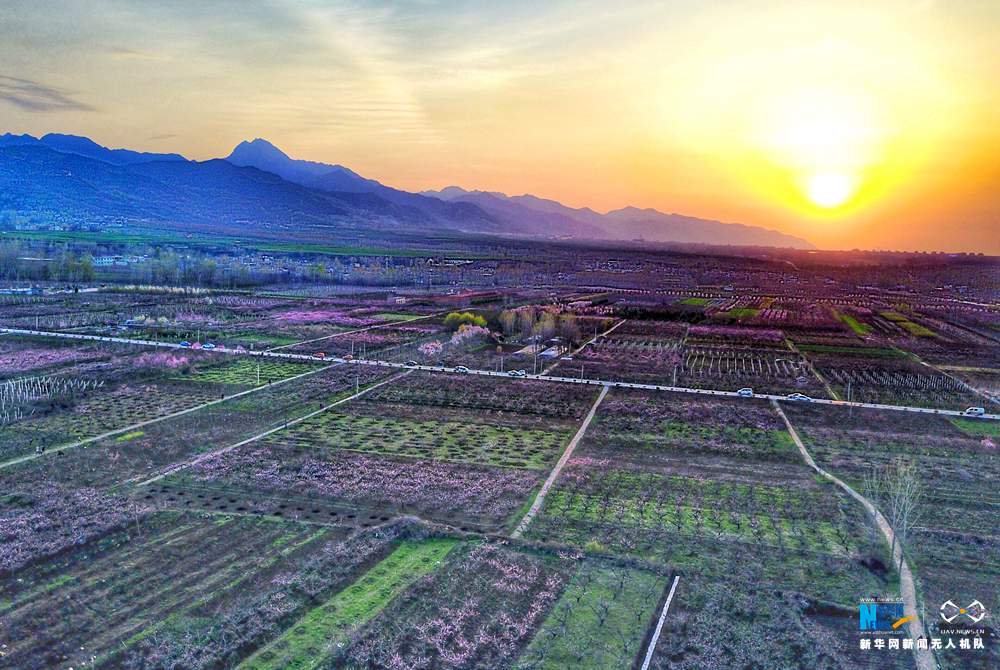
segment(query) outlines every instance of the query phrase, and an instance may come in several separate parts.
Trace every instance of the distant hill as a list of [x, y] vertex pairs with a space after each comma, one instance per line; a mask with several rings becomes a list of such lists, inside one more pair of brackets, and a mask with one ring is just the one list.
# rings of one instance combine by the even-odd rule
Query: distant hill
[[572, 208], [553, 200], [544, 199], [533, 195], [508, 196], [502, 193], [466, 190], [456, 186], [450, 186], [438, 191], [426, 191], [422, 193], [455, 202], [474, 202], [490, 213], [505, 212], [511, 216], [534, 217], [541, 222], [557, 226], [561, 229], [574, 229], [588, 236], [625, 240], [641, 239], [653, 242], [672, 242], [722, 245], [787, 247], [808, 249], [814, 247], [804, 239], [761, 227], [715, 221], [677, 214], [667, 214], [654, 209], [643, 209], [628, 207], [602, 214], [588, 208]]
[[302, 226], [324, 228], [331, 235], [337, 228], [395, 230], [411, 233], [453, 232], [497, 235], [602, 240], [643, 240], [659, 242], [811, 248], [809, 242], [773, 230], [630, 207], [603, 214], [530, 195], [508, 196], [503, 193], [465, 190], [456, 186], [417, 194], [392, 188], [340, 165], [293, 159], [269, 142], [260, 138], [240, 143], [227, 158], [196, 162], [177, 154], [148, 153], [104, 147], [87, 138], [53, 133], [40, 138], [27, 135], [0, 134], [0, 210], [35, 220], [69, 222], [132, 219], [210, 224], [237, 224], [244, 229]]
[[367, 193], [397, 205], [418, 211], [430, 221], [438, 222], [443, 227], [469, 231], [520, 232], [503, 227], [503, 222], [490, 217], [480, 208], [464, 203], [453, 203], [388, 187], [375, 180], [365, 178], [345, 166], [293, 159], [265, 139], [258, 138], [251, 141], [241, 142], [225, 160], [238, 166], [251, 166], [261, 170], [274, 173], [293, 183], [327, 192], [342, 193]]
[[0, 146], [0, 211], [12, 211], [28, 218], [78, 222], [117, 218], [182, 222], [224, 222], [247, 221], [264, 227], [299, 223], [305, 225], [347, 218], [360, 213], [353, 204], [341, 203], [320, 193], [291, 184], [272, 174], [249, 168], [239, 168], [219, 159], [202, 163], [183, 161], [160, 161], [121, 166], [71, 153], [58, 152], [41, 145]]
[[0, 137], [0, 146], [41, 145], [62, 153], [72, 153], [116, 165], [129, 165], [154, 161], [186, 161], [186, 157], [173, 153], [152, 153], [138, 152], [126, 149], [109, 149], [98, 144], [88, 138], [72, 135], [50, 133], [39, 139], [29, 135], [13, 135], [8, 133]]

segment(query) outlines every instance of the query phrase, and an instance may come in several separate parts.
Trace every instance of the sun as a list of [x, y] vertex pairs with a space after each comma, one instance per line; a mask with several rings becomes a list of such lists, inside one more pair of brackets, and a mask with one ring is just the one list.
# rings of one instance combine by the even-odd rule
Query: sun
[[818, 173], [809, 177], [807, 184], [807, 189], [808, 198], [816, 205], [823, 208], [830, 209], [840, 206], [849, 200], [855, 191], [855, 182], [849, 175], [834, 173]]

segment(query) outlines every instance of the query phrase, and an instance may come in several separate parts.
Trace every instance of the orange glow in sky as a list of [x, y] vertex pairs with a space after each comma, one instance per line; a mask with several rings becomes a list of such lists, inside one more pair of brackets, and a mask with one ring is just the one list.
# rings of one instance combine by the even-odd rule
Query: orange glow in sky
[[[72, 4], [56, 15], [21, 2], [6, 10], [0, 50], [0, 132], [85, 134], [106, 145], [182, 153], [200, 159], [227, 155], [240, 140], [263, 136], [295, 157], [341, 164], [393, 186], [413, 191], [450, 185], [537, 195], [602, 210], [631, 205], [774, 228], [803, 237], [822, 247], [1000, 251], [1000, 3], [950, 0], [676, 2], [580, 0], [545, 3], [397, 3], [384, 7], [349, 1], [249, 3], [238, 11], [219, 3], [150, 3], [109, 0], [99, 13]], [[4, 97], [6, 76], [57, 91], [64, 101], [30, 108]]]

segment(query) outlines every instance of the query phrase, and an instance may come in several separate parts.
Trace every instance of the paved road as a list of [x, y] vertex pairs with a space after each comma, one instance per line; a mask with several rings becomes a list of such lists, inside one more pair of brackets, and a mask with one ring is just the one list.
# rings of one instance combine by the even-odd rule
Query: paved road
[[648, 670], [659, 638], [661, 634], [663, 625], [676, 590], [679, 580], [679, 576], [675, 576], [672, 582], [667, 598], [663, 607], [655, 628], [654, 633], [647, 648], [641, 670]]
[[584, 435], [594, 417], [599, 406], [607, 394], [609, 388], [604, 386], [581, 425], [544, 483], [531, 506], [514, 531], [511, 536], [516, 539], [522, 535], [540, 510], [549, 490], [558, 478], [563, 468], [568, 461], [576, 447]]
[[[894, 541], [894, 532], [886, 519], [874, 504], [840, 479], [818, 466], [810, 454], [794, 427], [777, 402], [772, 401], [773, 406], [784, 422], [790, 434], [807, 464], [819, 474], [838, 485], [857, 501], [863, 505], [868, 513], [874, 517], [876, 524], [889, 546], [894, 548], [892, 560], [900, 566], [900, 591], [904, 604], [904, 614], [912, 619], [908, 624], [911, 637], [915, 639], [926, 636], [918, 605], [913, 576], [908, 564], [902, 554], [902, 546]], [[914, 654], [918, 670], [935, 670], [936, 664], [931, 650], [914, 648]]]
[[[736, 391], [712, 389], [698, 389], [686, 387], [554, 376], [543, 374], [529, 375], [522, 378], [543, 381], [573, 384], [586, 384], [616, 388], [627, 388], [723, 397], [742, 397], [789, 402], [807, 402], [813, 405], [830, 405], [951, 416], [966, 416], [962, 409], [942, 409], [824, 399], [794, 400], [785, 395], [755, 393], [743, 397]], [[416, 365], [368, 359], [329, 357], [320, 358], [306, 354], [296, 354], [277, 351], [250, 351], [219, 346], [210, 350], [200, 349], [209, 353], [240, 355], [376, 366], [450, 373], [461, 372], [472, 375], [499, 377], [510, 377], [512, 373], [490, 370], [471, 370], [460, 367]], [[0, 333], [16, 335], [42, 336], [81, 340], [99, 341], [176, 349], [187, 349], [176, 343], [114, 337], [22, 329], [0, 328]], [[1000, 414], [989, 413], [978, 417], [989, 420], [1000, 420]]]

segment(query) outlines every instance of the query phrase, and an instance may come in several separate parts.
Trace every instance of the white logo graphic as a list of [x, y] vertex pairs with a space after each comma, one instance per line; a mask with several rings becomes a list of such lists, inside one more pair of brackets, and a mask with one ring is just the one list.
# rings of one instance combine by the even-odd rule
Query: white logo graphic
[[964, 608], [957, 606], [953, 601], [949, 600], [940, 606], [940, 616], [946, 623], [951, 623], [961, 616], [966, 616], [974, 623], [978, 623], [984, 619], [987, 613], [985, 606], [977, 599]]

